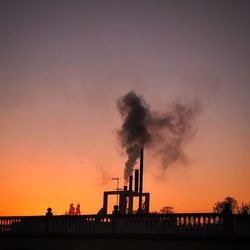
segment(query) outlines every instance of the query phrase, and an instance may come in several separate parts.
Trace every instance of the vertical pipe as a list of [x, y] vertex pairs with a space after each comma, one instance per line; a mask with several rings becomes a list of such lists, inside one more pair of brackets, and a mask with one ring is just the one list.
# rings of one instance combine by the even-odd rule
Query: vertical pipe
[[137, 168], [135, 171], [135, 180], [134, 189], [135, 193], [138, 193], [138, 185], [139, 171]]
[[142, 193], [143, 191], [143, 157], [144, 151], [142, 147], [141, 151], [140, 162], [140, 183], [139, 192]]
[[108, 195], [105, 191], [104, 193], [103, 198], [103, 213], [106, 214], [107, 214], [108, 204]]
[[133, 176], [131, 176], [133, 175], [129, 176], [129, 191], [132, 192], [133, 190], [132, 191], [133, 180]]
[[118, 196], [119, 186], [119, 178], [117, 178], [117, 190], [116, 201], [116, 205], [118, 205], [118, 198], [119, 194]]
[[150, 203], [149, 205], [150, 199], [150, 194], [148, 193], [146, 193], [145, 200], [145, 213], [149, 213], [149, 207]]
[[129, 202], [128, 213], [131, 214], [133, 213], [133, 195], [135, 194], [131, 193], [129, 195]]

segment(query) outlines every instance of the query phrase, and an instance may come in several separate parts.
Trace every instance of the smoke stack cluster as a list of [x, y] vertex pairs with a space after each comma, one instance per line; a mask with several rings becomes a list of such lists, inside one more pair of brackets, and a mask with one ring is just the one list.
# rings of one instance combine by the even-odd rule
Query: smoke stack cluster
[[[143, 193], [143, 156], [143, 148], [141, 149], [140, 162], [140, 169], [135, 169], [135, 173], [134, 174], [135, 178], [134, 187], [134, 191], [133, 188], [133, 175], [130, 175], [129, 178], [129, 191], [131, 191], [137, 193]], [[139, 179], [139, 173], [140, 175], [140, 182]]]
[[[142, 156], [142, 165], [143, 163], [143, 154], [142, 149], [145, 148], [154, 151], [161, 160], [163, 169], [167, 168], [169, 165], [178, 161], [184, 161], [186, 158], [183, 149], [183, 144], [191, 139], [193, 134], [192, 124], [195, 116], [199, 108], [199, 104], [196, 102], [190, 105], [185, 105], [178, 103], [173, 104], [166, 113], [162, 114], [151, 111], [150, 106], [145, 102], [144, 98], [131, 91], [117, 100], [117, 107], [123, 121], [122, 128], [117, 132], [122, 146], [126, 151], [128, 158], [125, 164], [124, 177], [126, 183], [133, 172], [133, 168], [137, 161]], [[143, 169], [140, 172], [140, 182], [142, 181]], [[137, 173], [135, 173], [135, 180], [137, 177]], [[139, 188], [143, 188], [141, 184]]]

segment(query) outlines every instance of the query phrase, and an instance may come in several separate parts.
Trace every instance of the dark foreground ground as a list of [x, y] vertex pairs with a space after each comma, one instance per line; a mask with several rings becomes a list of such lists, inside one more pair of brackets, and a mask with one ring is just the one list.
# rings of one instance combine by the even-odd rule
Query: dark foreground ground
[[53, 237], [49, 238], [41, 237], [35, 237], [29, 238], [25, 237], [0, 237], [0, 249], [3, 250], [88, 250], [105, 249], [111, 250], [115, 249], [122, 250], [148, 250], [146, 249], [155, 250], [161, 250], [165, 249], [170, 250], [194, 250], [198, 249], [205, 250], [250, 250], [250, 245], [249, 241], [221, 240], [185, 240], [169, 239], [165, 240], [155, 239], [124, 239], [126, 238], [119, 239], [97, 238], [59, 238]]

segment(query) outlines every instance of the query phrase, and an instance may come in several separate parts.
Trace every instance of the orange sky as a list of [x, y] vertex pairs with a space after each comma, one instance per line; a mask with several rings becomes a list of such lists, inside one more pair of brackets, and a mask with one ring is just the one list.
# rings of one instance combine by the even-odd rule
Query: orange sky
[[143, 95], [153, 110], [162, 112], [176, 99], [188, 104], [198, 97], [202, 106], [202, 111], [195, 123], [196, 135], [184, 149], [190, 161], [188, 165], [175, 164], [163, 172], [158, 162], [149, 152], [145, 151], [145, 163], [144, 190], [151, 193], [150, 211], [156, 211], [167, 205], [173, 206], [176, 212], [196, 212], [211, 211], [214, 203], [229, 195], [241, 202], [250, 202], [250, 155], [249, 50], [250, 39], [248, 30], [250, 21], [245, 2], [224, 5], [207, 2], [204, 6], [192, 0], [188, 6], [183, 0], [178, 3], [174, 1], [126, 1], [122, 2], [108, 1], [107, 5], [94, 1], [72, 2], [63, 0], [61, 4], [9, 2], [6, 1], [1, 8], [0, 83], [0, 182], [1, 198], [0, 215], [36, 215], [45, 214], [47, 207], [52, 207], [54, 214], [64, 214], [71, 202], [81, 204], [82, 213], [96, 213], [102, 206], [102, 195], [104, 190], [113, 190], [116, 186], [115, 182], [110, 180], [113, 176], [122, 178], [126, 156], [122, 151], [116, 137], [116, 130], [120, 128], [121, 122], [116, 106], [117, 99], [131, 90]]

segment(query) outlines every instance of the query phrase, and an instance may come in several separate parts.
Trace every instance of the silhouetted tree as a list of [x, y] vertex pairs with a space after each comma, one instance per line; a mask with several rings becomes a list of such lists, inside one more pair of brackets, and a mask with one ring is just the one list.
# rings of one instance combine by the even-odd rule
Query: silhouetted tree
[[154, 214], [159, 214], [159, 212], [157, 211], [152, 211], [149, 213]]
[[174, 212], [174, 208], [171, 206], [167, 206], [163, 207], [160, 211], [160, 213], [165, 214], [173, 214]]
[[250, 215], [250, 202], [247, 204], [245, 204], [242, 202], [241, 206], [237, 207], [239, 208], [237, 209], [239, 214], [242, 215]]
[[238, 209], [238, 204], [237, 200], [232, 197], [229, 196], [227, 197], [222, 201], [220, 201], [216, 202], [213, 208], [213, 211], [217, 213], [221, 213], [227, 210], [231, 210], [233, 214], [234, 213], [237, 213]]

